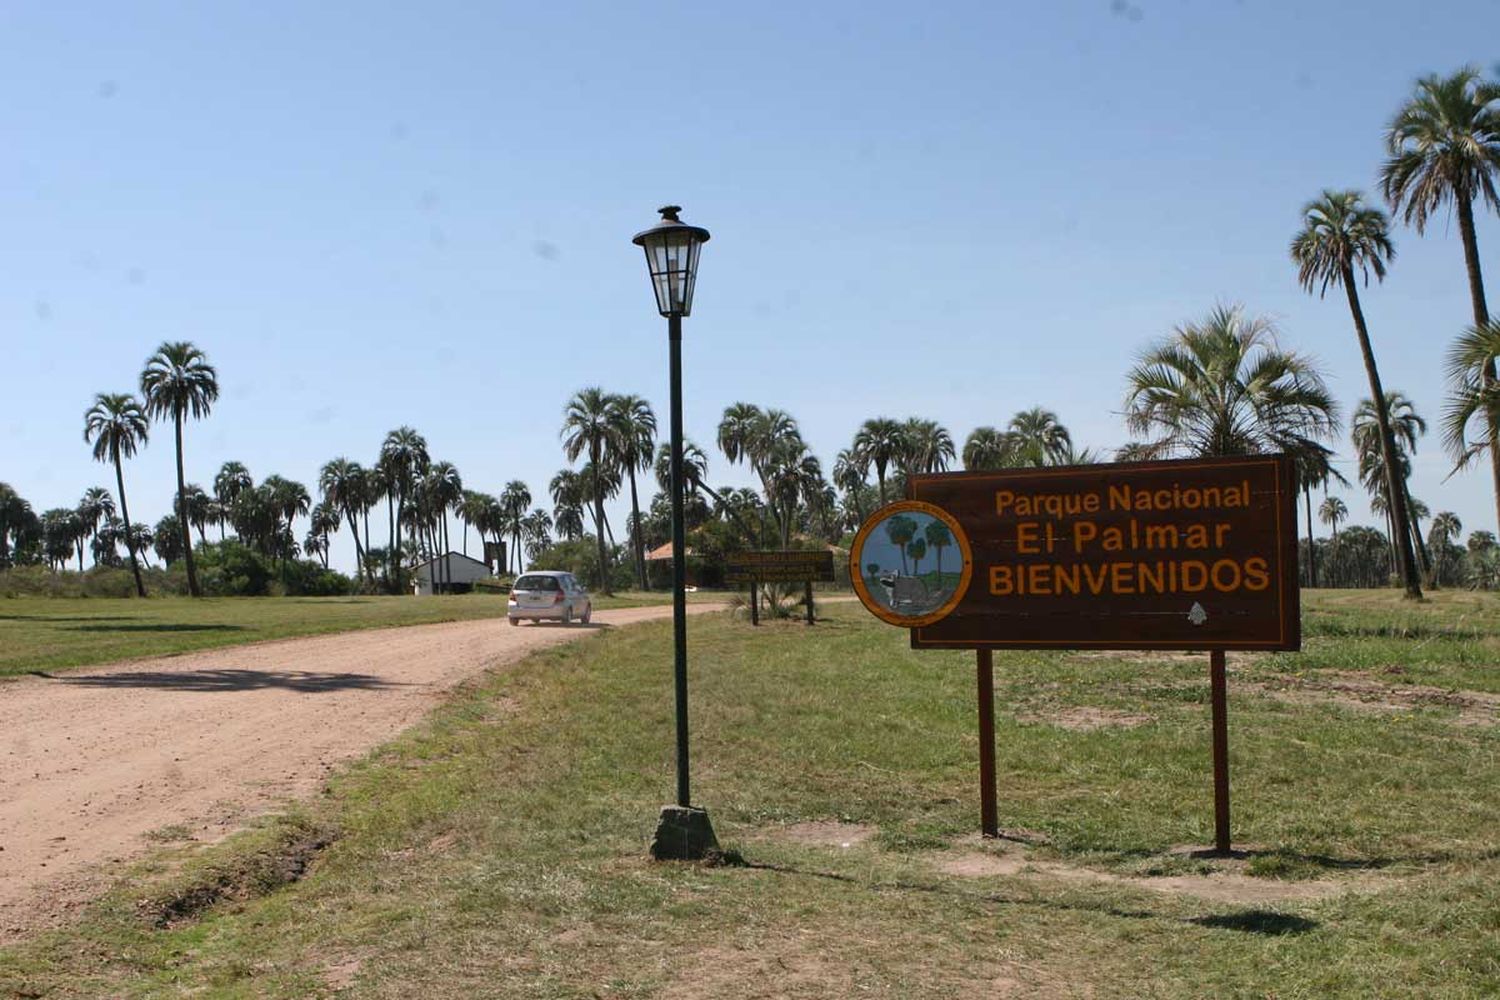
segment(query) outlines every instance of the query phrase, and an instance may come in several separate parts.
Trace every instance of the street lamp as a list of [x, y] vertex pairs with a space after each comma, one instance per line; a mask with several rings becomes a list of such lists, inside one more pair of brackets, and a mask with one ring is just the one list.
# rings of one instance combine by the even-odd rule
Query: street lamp
[[689, 774], [687, 661], [685, 591], [685, 559], [681, 353], [681, 319], [690, 314], [701, 246], [711, 237], [707, 230], [679, 221], [680, 206], [661, 207], [661, 222], [637, 234], [631, 242], [643, 247], [660, 315], [668, 318], [671, 410], [670, 474], [673, 569], [674, 666], [677, 756], [677, 803], [663, 807], [651, 852], [656, 859], [699, 859], [719, 849], [706, 811], [691, 805]]

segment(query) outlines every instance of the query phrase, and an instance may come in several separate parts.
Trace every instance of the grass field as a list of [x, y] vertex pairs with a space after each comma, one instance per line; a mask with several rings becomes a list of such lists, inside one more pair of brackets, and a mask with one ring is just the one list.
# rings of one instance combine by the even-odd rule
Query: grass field
[[1488, 594], [1444, 594], [1417, 608], [1386, 595], [1329, 593], [1308, 598], [1306, 652], [1280, 656], [1231, 656], [1230, 723], [1236, 842], [1252, 850], [1228, 862], [1195, 857], [1181, 848], [1211, 840], [1206, 656], [1016, 654], [996, 655], [1001, 841], [978, 841], [972, 657], [912, 652], [902, 631], [873, 622], [858, 606], [834, 605], [816, 629], [786, 622], [755, 630], [724, 615], [692, 621], [694, 792], [740, 863], [717, 866], [649, 863], [644, 856], [657, 809], [673, 788], [669, 625], [657, 622], [533, 656], [518, 668], [483, 678], [415, 730], [333, 779], [326, 796], [219, 846], [168, 848], [78, 925], [0, 954], [0, 996], [433, 997], [1489, 997], [1500, 994], [1500, 758], [1495, 646], [1500, 640], [1500, 602]]
[[[26, 672], [97, 664], [121, 659], [172, 654], [249, 642], [363, 629], [504, 616], [507, 598], [497, 594], [471, 594], [436, 597], [230, 598], [154, 598], [145, 600], [104, 598], [16, 598], [0, 600], [0, 677]], [[600, 609], [670, 603], [670, 595], [662, 593], [623, 593], [595, 599]], [[726, 594], [689, 594], [691, 600], [723, 600]]]

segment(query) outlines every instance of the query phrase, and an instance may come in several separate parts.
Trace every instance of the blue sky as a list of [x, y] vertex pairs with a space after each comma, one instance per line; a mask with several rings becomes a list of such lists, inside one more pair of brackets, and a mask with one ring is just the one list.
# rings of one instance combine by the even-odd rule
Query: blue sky
[[[1302, 204], [1325, 186], [1373, 188], [1384, 124], [1421, 74], [1495, 62], [1495, 3], [1335, 4], [1105, 0], [1085, 3], [421, 4], [8, 5], [0, 15], [0, 140], [0, 314], [6, 376], [0, 402], [0, 476], [43, 510], [113, 480], [81, 441], [82, 415], [95, 392], [132, 390], [142, 362], [162, 339], [192, 339], [218, 365], [225, 394], [210, 419], [188, 429], [188, 477], [206, 484], [226, 458], [313, 484], [321, 462], [340, 454], [368, 463], [388, 429], [410, 423], [479, 490], [523, 478], [538, 498], [563, 460], [556, 436], [565, 399], [586, 384], [646, 395], [666, 421], [666, 342], [632, 235], [668, 200], [711, 231], [685, 345], [688, 435], [708, 447], [723, 406], [741, 399], [788, 409], [826, 463], [870, 415], [934, 417], [957, 438], [1038, 403], [1056, 411], [1083, 446], [1122, 444], [1122, 375], [1145, 344], [1225, 300], [1277, 318], [1286, 344], [1321, 358], [1346, 409], [1367, 392], [1345, 304], [1304, 295], [1285, 253]], [[1364, 300], [1385, 380], [1435, 421], [1441, 409], [1441, 349], [1470, 318], [1457, 230], [1439, 221], [1424, 238], [1399, 228], [1392, 277]], [[1452, 477], [1432, 434], [1419, 449], [1413, 493], [1472, 527], [1496, 528], [1483, 471]], [[125, 472], [136, 519], [154, 521], [169, 508], [171, 435], [164, 427]], [[1487, 214], [1478, 236], [1494, 299], [1500, 299], [1500, 225]], [[713, 482], [750, 482], [711, 451]], [[1344, 492], [1359, 521], [1368, 517], [1362, 496]]]

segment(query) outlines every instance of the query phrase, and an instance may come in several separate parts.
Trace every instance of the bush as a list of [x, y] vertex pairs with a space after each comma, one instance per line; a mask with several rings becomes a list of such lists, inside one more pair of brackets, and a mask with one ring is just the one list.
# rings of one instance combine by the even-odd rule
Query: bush
[[[97, 597], [101, 598], [130, 597], [136, 594], [133, 573], [128, 567], [95, 566], [83, 572], [67, 570], [55, 572], [43, 566], [29, 565], [0, 570], [0, 597], [11, 598], [25, 596], [79, 598]], [[141, 570], [143, 582], [150, 596], [174, 595], [186, 593], [185, 581], [180, 571], [167, 571], [154, 567]]]

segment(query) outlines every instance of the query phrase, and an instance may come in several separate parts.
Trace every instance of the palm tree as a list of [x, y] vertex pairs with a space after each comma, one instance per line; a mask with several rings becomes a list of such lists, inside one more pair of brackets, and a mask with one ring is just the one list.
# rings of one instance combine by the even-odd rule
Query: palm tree
[[452, 463], [441, 461], [431, 463], [425, 480], [427, 497], [431, 506], [431, 513], [435, 520], [434, 535], [441, 534], [441, 549], [439, 553], [444, 589], [451, 589], [450, 573], [446, 553], [451, 550], [448, 522], [448, 511], [457, 506], [463, 496], [463, 487], [460, 473]]
[[524, 520], [532, 501], [529, 489], [523, 481], [516, 480], [508, 483], [498, 498], [501, 510], [503, 532], [511, 536], [513, 549], [511, 556], [518, 574], [522, 568], [521, 537], [525, 529]]
[[[1291, 241], [1290, 253], [1299, 270], [1299, 282], [1310, 294], [1316, 287], [1321, 298], [1331, 284], [1341, 285], [1346, 293], [1373, 399], [1385, 398], [1355, 280], [1356, 268], [1367, 286], [1372, 273], [1381, 282], [1394, 255], [1385, 214], [1363, 204], [1360, 192], [1325, 190], [1320, 197], [1303, 207], [1304, 226]], [[1393, 543], [1397, 548], [1398, 568], [1409, 598], [1420, 597], [1420, 585], [1409, 539], [1410, 523], [1396, 463], [1396, 451], [1386, 413], [1377, 410], [1380, 452], [1389, 496], [1396, 497], [1391, 509]]]
[[360, 536], [358, 515], [362, 510], [367, 487], [365, 480], [365, 471], [358, 463], [343, 457], [338, 457], [324, 464], [319, 475], [319, 488], [325, 504], [337, 511], [350, 529], [356, 549], [356, 563], [373, 587], [372, 569], [366, 563], [365, 552], [369, 540], [367, 535], [363, 544]]
[[[232, 522], [235, 502], [242, 493], [254, 487], [253, 479], [245, 466], [237, 461], [224, 462], [214, 481], [214, 493], [221, 507], [221, 541], [225, 540], [223, 526], [226, 521]], [[237, 534], [240, 529], [235, 525]]]
[[[96, 461], [111, 461], [115, 467], [121, 516], [126, 525], [130, 524], [123, 479], [122, 459], [131, 456], [148, 441], [149, 417], [136, 398], [128, 394], [97, 394], [93, 405], [85, 414], [84, 440], [93, 444], [93, 456]], [[124, 534], [138, 595], [145, 598], [146, 594], [140, 573], [137, 554], [128, 529]]]
[[852, 500], [856, 524], [864, 523], [865, 515], [859, 493], [867, 489], [866, 480], [869, 465], [869, 461], [855, 449], [845, 448], [838, 453], [834, 461], [832, 480], [834, 485], [844, 492], [846, 500]]
[[[1415, 94], [1393, 119], [1385, 137], [1389, 157], [1381, 169], [1382, 191], [1394, 210], [1421, 235], [1429, 219], [1446, 204], [1456, 208], [1469, 285], [1474, 327], [1482, 328], [1490, 324], [1475, 231], [1474, 202], [1479, 199], [1492, 208], [1500, 207], [1494, 180], [1500, 169], [1500, 87], [1482, 79], [1478, 70], [1467, 67], [1447, 77], [1430, 76], [1417, 80]], [[1500, 414], [1487, 413], [1486, 446], [1490, 452], [1495, 501], [1500, 511]], [[1480, 380], [1487, 388], [1497, 379], [1493, 355], [1481, 363]]]
[[76, 538], [81, 537], [81, 520], [75, 510], [70, 508], [55, 508], [44, 511], [39, 519], [41, 531], [42, 554], [53, 572], [66, 567], [67, 561], [73, 557]]
[[856, 433], [853, 444], [853, 450], [874, 466], [876, 471], [881, 505], [886, 505], [886, 471], [892, 462], [898, 463], [907, 449], [902, 424], [889, 418], [881, 417], [866, 420]]
[[1335, 479], [1347, 487], [1348, 482], [1332, 465], [1332, 450], [1316, 441], [1298, 438], [1286, 442], [1284, 447], [1294, 460], [1297, 480], [1304, 494], [1307, 521], [1308, 585], [1314, 588], [1318, 587], [1317, 561], [1311, 493], [1314, 488], [1326, 486], [1330, 479]]
[[562, 469], [549, 482], [549, 491], [554, 503], [553, 519], [555, 528], [569, 541], [581, 536], [584, 530], [583, 515], [583, 487], [578, 473], [570, 469]]
[[1055, 414], [1038, 406], [1017, 413], [1010, 422], [1009, 429], [1016, 460], [1018, 465], [1036, 467], [1064, 464], [1074, 454], [1071, 436]]
[[[1372, 509], [1388, 516], [1396, 570], [1406, 579], [1405, 564], [1416, 569], [1417, 557], [1422, 555], [1420, 529], [1411, 509], [1412, 503], [1407, 483], [1410, 473], [1410, 455], [1414, 454], [1418, 439], [1427, 429], [1425, 420], [1418, 415], [1411, 401], [1397, 390], [1385, 393], [1385, 407], [1379, 411], [1369, 399], [1362, 399], [1356, 407], [1351, 424], [1351, 439], [1358, 458], [1361, 481], [1372, 496]], [[1385, 473], [1384, 453], [1387, 432], [1396, 473], [1393, 493], [1391, 480]]]
[[743, 402], [736, 402], [725, 409], [717, 429], [717, 444], [731, 466], [749, 458], [750, 444], [756, 432], [757, 423], [765, 416], [758, 406]]
[[101, 487], [92, 487], [86, 490], [77, 508], [80, 517], [81, 531], [78, 546], [80, 572], [83, 568], [83, 540], [96, 534], [102, 522], [111, 519], [116, 515], [114, 502], [108, 491]]
[[1126, 419], [1132, 433], [1157, 435], [1157, 439], [1146, 443], [1153, 458], [1171, 455], [1213, 456], [1273, 453], [1293, 439], [1325, 439], [1336, 426], [1336, 406], [1312, 360], [1278, 347], [1273, 326], [1268, 319], [1247, 317], [1240, 307], [1216, 307], [1201, 322], [1182, 324], [1172, 334], [1146, 351], [1127, 375]]
[[342, 517], [340, 508], [330, 501], [313, 506], [309, 515], [309, 529], [303, 544], [304, 552], [318, 554], [325, 569], [329, 569], [329, 539], [331, 534], [339, 529]]
[[[700, 487], [707, 476], [708, 464], [706, 453], [698, 446], [690, 440], [685, 440], [683, 444], [682, 466], [685, 491], [691, 491]], [[663, 443], [658, 449], [654, 467], [654, 477], [660, 489], [664, 492], [670, 493], [670, 472], [671, 452], [669, 444]]]
[[1010, 431], [1001, 431], [991, 426], [982, 426], [971, 432], [965, 442], [962, 454], [964, 468], [969, 471], [992, 471], [1014, 467], [1017, 462], [1017, 441]]
[[946, 471], [955, 454], [954, 442], [949, 432], [935, 421], [912, 417], [902, 424], [902, 436], [905, 446], [900, 463], [905, 474], [909, 477], [914, 474]]
[[400, 547], [397, 532], [405, 522], [406, 506], [414, 490], [417, 477], [424, 475], [430, 462], [425, 439], [411, 427], [403, 426], [388, 433], [382, 445], [379, 465], [383, 474], [387, 495], [395, 500], [391, 524], [390, 569], [392, 585], [399, 591], [401, 587], [401, 573], [399, 565]]
[[638, 585], [643, 590], [647, 589], [643, 542], [637, 529], [641, 517], [636, 482], [636, 472], [649, 470], [653, 459], [657, 426], [656, 419], [648, 401], [636, 395], [617, 395], [612, 399], [612, 418], [616, 440], [618, 464], [625, 470], [629, 478], [631, 501], [631, 539]]
[[616, 444], [611, 399], [600, 387], [588, 387], [576, 393], [566, 406], [561, 434], [567, 459], [571, 462], [586, 452], [589, 458], [588, 492], [592, 501], [600, 572], [600, 589], [606, 595], [612, 595], [609, 566], [605, 543], [605, 519], [603, 507], [608, 479], [606, 463], [612, 461]]
[[552, 527], [552, 520], [544, 509], [538, 507], [521, 519], [521, 533], [524, 540], [528, 559], [534, 562], [551, 544], [550, 531]]
[[1429, 545], [1435, 551], [1434, 562], [1434, 578], [1441, 580], [1445, 578], [1448, 564], [1448, 555], [1451, 544], [1462, 534], [1462, 524], [1456, 513], [1445, 511], [1437, 514], [1432, 521], [1429, 532]]
[[1319, 518], [1325, 524], [1330, 526], [1332, 534], [1333, 558], [1337, 561], [1339, 541], [1338, 530], [1339, 523], [1348, 519], [1349, 515], [1347, 506], [1341, 498], [1329, 496], [1325, 498], [1319, 508]]
[[208, 415], [219, 394], [216, 371], [201, 350], [190, 342], [164, 342], [146, 362], [140, 377], [140, 388], [147, 413], [158, 419], [172, 418], [174, 427], [176, 450], [177, 504], [178, 525], [183, 533], [183, 550], [190, 596], [200, 596], [192, 548], [184, 472], [182, 424], [187, 415], [199, 420]]
[[799, 500], [807, 504], [810, 511], [818, 506], [824, 481], [819, 460], [811, 454], [800, 436], [786, 436], [774, 443], [763, 459], [767, 499], [780, 525], [781, 544], [784, 549], [788, 547]]

